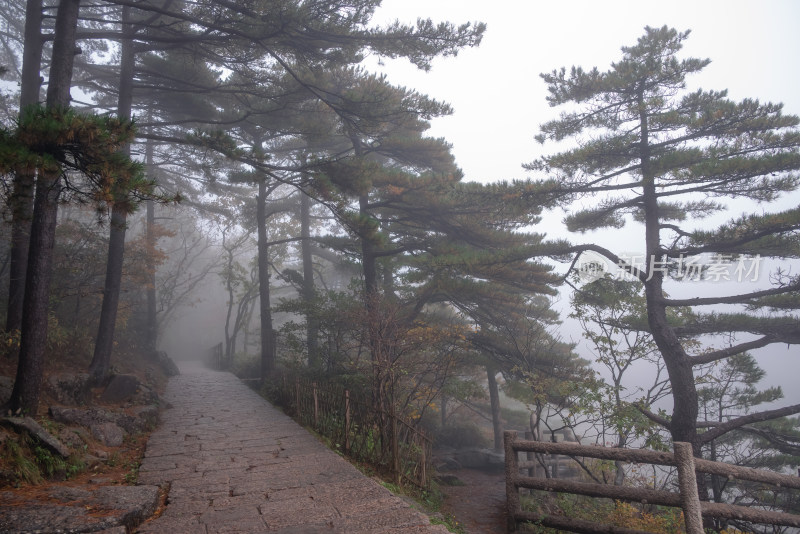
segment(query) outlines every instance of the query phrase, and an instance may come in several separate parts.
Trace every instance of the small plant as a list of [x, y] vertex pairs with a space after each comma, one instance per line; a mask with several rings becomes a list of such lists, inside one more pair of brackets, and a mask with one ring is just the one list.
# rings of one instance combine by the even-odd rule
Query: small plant
[[15, 439], [6, 439], [3, 446], [3, 460], [8, 462], [18, 482], [33, 484], [37, 484], [42, 482], [42, 476], [38, 466], [25, 452], [25, 448]]
[[138, 476], [140, 464], [139, 461], [133, 461], [128, 464], [129, 470], [123, 477], [126, 484], [135, 485], [138, 479]]

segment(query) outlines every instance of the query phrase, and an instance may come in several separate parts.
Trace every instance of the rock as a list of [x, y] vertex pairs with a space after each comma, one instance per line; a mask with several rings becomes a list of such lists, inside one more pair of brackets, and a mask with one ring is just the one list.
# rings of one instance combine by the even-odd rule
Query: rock
[[93, 532], [123, 533], [134, 529], [155, 512], [158, 502], [158, 486], [86, 486], [90, 489], [76, 488], [58, 488], [51, 491], [46, 499], [28, 498], [19, 497], [12, 492], [0, 492], [0, 532], [76, 533]]
[[23, 430], [34, 437], [47, 448], [65, 458], [69, 456], [71, 452], [68, 448], [56, 438], [49, 433], [40, 425], [30, 417], [6, 417], [0, 418], [0, 423], [8, 424], [18, 430]]
[[117, 447], [122, 445], [124, 437], [124, 433], [123, 429], [114, 423], [108, 422], [103, 423], [93, 424], [90, 428], [93, 436], [107, 446], [113, 447]]
[[92, 501], [102, 508], [124, 511], [121, 517], [121, 523], [126, 526], [132, 528], [139, 524], [154, 514], [158, 506], [159, 500], [159, 488], [155, 486], [101, 486], [94, 493]]
[[96, 408], [82, 409], [57, 406], [52, 406], [49, 410], [51, 417], [58, 422], [70, 425], [79, 425], [87, 428], [104, 423], [112, 423], [120, 427], [127, 433], [131, 434], [143, 431], [151, 427], [157, 420], [158, 409], [154, 406], [150, 407], [141, 406], [133, 408], [134, 415]]
[[59, 403], [70, 405], [83, 405], [88, 401], [90, 392], [89, 381], [90, 375], [85, 373], [60, 373], [49, 376], [46, 382], [46, 386], [51, 394], [57, 399]]
[[163, 351], [155, 351], [150, 354], [150, 358], [160, 366], [165, 375], [170, 377], [179, 375], [180, 372], [177, 366], [171, 358]]
[[65, 502], [84, 500], [88, 499], [93, 494], [89, 491], [78, 487], [60, 486], [52, 489], [48, 492], [51, 497], [60, 501]]
[[136, 406], [131, 409], [134, 415], [140, 423], [142, 430], [151, 430], [158, 424], [159, 414], [158, 408], [153, 405], [148, 405], [146, 406]]
[[107, 412], [109, 416], [109, 422], [111, 422], [122, 428], [126, 433], [131, 434], [145, 430], [146, 424], [136, 417], [125, 413]]
[[63, 428], [57, 436], [60, 441], [72, 448], [79, 448], [86, 444], [82, 434], [85, 434], [82, 430], [75, 428]]
[[14, 380], [12, 377], [0, 376], [0, 405], [5, 404], [10, 398], [13, 390]]
[[49, 411], [50, 415], [55, 421], [69, 425], [78, 425], [88, 428], [94, 424], [108, 422], [113, 422], [113, 416], [105, 410], [93, 408], [89, 409], [84, 409], [56, 406], [50, 406]]
[[139, 388], [135, 394], [129, 399], [130, 403], [134, 405], [144, 405], [157, 404], [159, 400], [158, 394], [152, 389], [146, 385], [140, 384]]
[[140, 381], [135, 375], [123, 374], [118, 374], [112, 376], [109, 382], [100, 397], [100, 402], [113, 403], [119, 403], [127, 400], [133, 396], [137, 391], [140, 385]]

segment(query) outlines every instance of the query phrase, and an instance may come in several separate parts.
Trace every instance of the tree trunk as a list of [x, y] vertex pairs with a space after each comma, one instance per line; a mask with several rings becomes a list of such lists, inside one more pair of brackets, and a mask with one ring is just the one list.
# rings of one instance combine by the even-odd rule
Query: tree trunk
[[257, 207], [258, 242], [257, 246], [258, 252], [258, 267], [260, 306], [261, 344], [261, 380], [263, 384], [274, 369], [275, 341], [273, 333], [270, 299], [270, 270], [268, 237], [266, 230], [266, 205], [267, 189], [266, 178], [262, 178], [258, 184]]
[[110, 233], [104, 291], [100, 317], [93, 358], [89, 368], [91, 382], [96, 385], [101, 384], [108, 376], [113, 348], [114, 332], [120, 292], [125, 240], [127, 211], [115, 204], [112, 210], [110, 226]]
[[[156, 247], [154, 201], [149, 198], [146, 202], [146, 239], [147, 253], [146, 264], [148, 279], [146, 294], [146, 347], [149, 352], [154, 353], [157, 348], [158, 331], [156, 289], [156, 267], [154, 257]], [[152, 176], [154, 150], [153, 141], [148, 141], [146, 145], [145, 160], [147, 172]]]
[[223, 241], [222, 245], [227, 253], [227, 269], [228, 273], [226, 277], [225, 283], [228, 299], [224, 329], [225, 347], [224, 360], [229, 366], [232, 361], [235, 350], [235, 333], [231, 333], [231, 319], [233, 311], [235, 296], [233, 281], [234, 247], [228, 248], [225, 243], [227, 229], [222, 236]]
[[[106, 273], [101, 311], [93, 358], [89, 368], [90, 379], [93, 384], [100, 384], [105, 380], [109, 372], [121, 285], [127, 224], [129, 184], [116, 182], [114, 186], [114, 204], [112, 208]], [[132, 40], [131, 7], [125, 6], [122, 11], [123, 32], [126, 36], [122, 39], [120, 82], [118, 109], [118, 116], [122, 119], [131, 119], [133, 75], [135, 59]], [[127, 145], [119, 150], [126, 154], [130, 154], [130, 147]]]
[[[48, 307], [59, 193], [61, 189], [60, 171], [42, 173], [39, 177], [36, 189], [30, 239], [21, 328], [21, 339], [18, 365], [14, 387], [7, 406], [13, 413], [22, 412], [32, 415], [37, 414], [44, 364], [44, 351], [46, 344], [48, 328]], [[70, 89], [74, 60], [76, 31], [80, 0], [61, 0], [57, 13], [53, 51], [46, 105], [50, 108], [68, 107], [70, 100]]]
[[[387, 407], [385, 395], [385, 382], [388, 369], [386, 369], [379, 330], [381, 320], [380, 315], [380, 296], [377, 283], [377, 261], [370, 228], [363, 229], [360, 236], [362, 253], [362, 271], [364, 279], [364, 293], [368, 332], [368, 340], [373, 373], [373, 402], [376, 412], [381, 413], [386, 412]], [[359, 197], [360, 213], [364, 220], [369, 218], [367, 194]]]
[[306, 306], [306, 335], [309, 366], [316, 369], [321, 368], [321, 359], [318, 347], [318, 336], [319, 326], [317, 318], [311, 309], [314, 304], [315, 296], [315, 288], [310, 232], [310, 198], [301, 192], [301, 249], [303, 268], [303, 280], [302, 297]]
[[498, 387], [496, 379], [497, 370], [491, 366], [487, 366], [486, 369], [491, 408], [494, 443], [494, 448], [497, 452], [503, 449], [503, 432], [500, 414], [500, 404]]
[[[9, 276], [9, 293], [5, 331], [12, 332], [21, 328], [26, 273], [30, 240], [30, 228], [33, 209], [35, 168], [19, 168], [15, 170], [11, 200], [12, 225]], [[42, 15], [42, 0], [28, 0], [26, 6], [26, 14], [21, 85], [20, 90], [20, 110], [39, 102], [41, 83], [40, 73], [43, 38], [41, 33]]]

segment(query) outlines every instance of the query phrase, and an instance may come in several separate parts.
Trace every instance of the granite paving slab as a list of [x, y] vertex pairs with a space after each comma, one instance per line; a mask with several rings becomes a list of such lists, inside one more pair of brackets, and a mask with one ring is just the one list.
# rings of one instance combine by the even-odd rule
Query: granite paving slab
[[170, 378], [163, 400], [169, 404], [162, 416], [162, 423], [150, 437], [139, 472], [139, 483], [168, 487], [167, 504], [160, 516], [139, 526], [138, 533], [200, 534], [277, 532], [282, 534], [299, 533], [447, 533], [443, 525], [431, 525], [428, 516], [415, 509], [322, 444], [311, 434], [229, 373], [214, 371], [198, 363], [181, 363], [180, 375]]

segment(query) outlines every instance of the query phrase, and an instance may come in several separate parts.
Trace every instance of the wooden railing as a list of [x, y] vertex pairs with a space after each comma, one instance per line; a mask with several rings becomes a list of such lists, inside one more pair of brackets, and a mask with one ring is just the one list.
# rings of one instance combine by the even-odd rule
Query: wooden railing
[[224, 356], [223, 345], [221, 342], [212, 347], [209, 351], [209, 363], [212, 368], [218, 370], [222, 370], [227, 368], [229, 362], [224, 362]]
[[377, 411], [366, 399], [343, 388], [317, 383], [296, 376], [282, 375], [274, 380], [274, 400], [290, 413], [295, 419], [329, 439], [332, 446], [345, 455], [390, 472], [398, 483], [404, 481], [424, 489], [429, 486], [431, 474], [432, 441], [424, 433], [402, 418], [394, 414]]
[[[535, 522], [540, 525], [567, 531], [591, 533], [634, 533], [638, 531], [561, 516], [538, 514], [521, 509], [519, 489], [523, 488], [594, 497], [683, 508], [687, 534], [703, 534], [702, 518], [735, 519], [748, 522], [780, 526], [800, 527], [800, 515], [789, 514], [733, 505], [700, 501], [697, 493], [696, 472], [769, 484], [784, 488], [800, 489], [800, 477], [777, 474], [771, 471], [748, 468], [693, 458], [690, 443], [674, 443], [674, 453], [580, 445], [573, 443], [556, 443], [519, 440], [515, 431], [506, 431], [504, 437], [508, 531], [514, 532], [520, 522]], [[529, 470], [535, 463], [528, 460], [520, 461], [517, 455], [521, 452], [564, 455], [576, 458], [585, 457], [616, 461], [678, 467], [680, 493], [660, 490], [609, 485], [521, 475], [519, 469]]]

